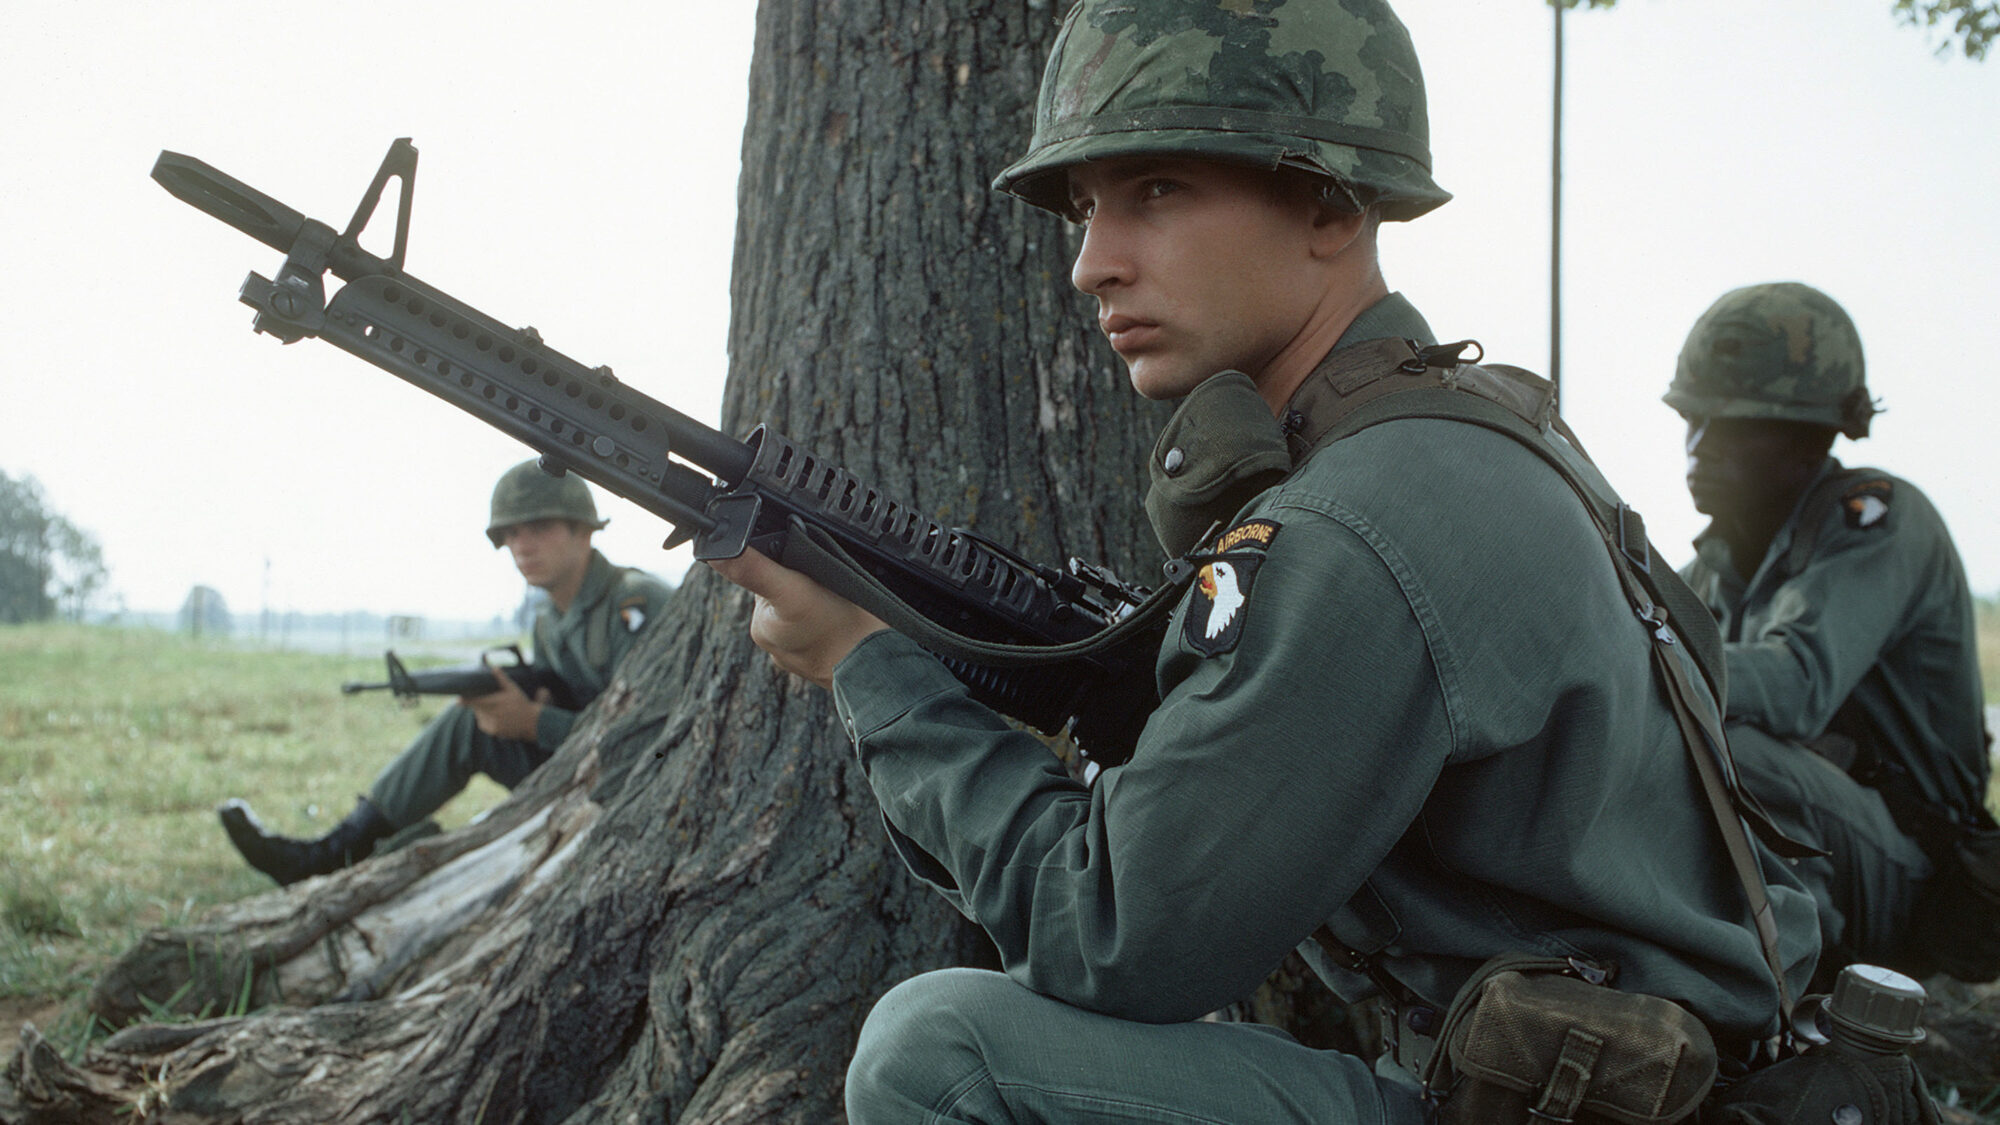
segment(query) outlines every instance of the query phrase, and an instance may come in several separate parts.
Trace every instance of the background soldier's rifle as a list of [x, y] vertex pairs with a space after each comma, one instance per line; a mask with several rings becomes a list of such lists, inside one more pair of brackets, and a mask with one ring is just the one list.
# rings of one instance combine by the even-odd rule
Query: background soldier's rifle
[[[486, 651], [479, 663], [421, 670], [410, 672], [392, 650], [384, 652], [388, 678], [382, 682], [347, 681], [341, 688], [343, 695], [387, 689], [400, 700], [412, 702], [422, 695], [448, 695], [475, 698], [500, 691], [495, 672], [510, 678], [531, 699], [542, 689], [549, 690], [551, 703], [566, 710], [578, 709], [568, 686], [549, 668], [528, 663], [517, 644]], [[512, 663], [494, 664], [484, 659], [494, 653], [512, 653]]]
[[[618, 381], [608, 367], [588, 368], [546, 345], [534, 328], [514, 329], [407, 274], [404, 268], [417, 151], [407, 137], [394, 142], [345, 231], [337, 232], [191, 157], [163, 151], [151, 174], [169, 193], [288, 255], [275, 280], [251, 272], [239, 298], [257, 311], [253, 327], [290, 343], [315, 335], [436, 395], [538, 450], [547, 471], [572, 471], [660, 516], [674, 526], [667, 547], [692, 539], [696, 559], [731, 558], [749, 545], [859, 603], [939, 656], [977, 699], [1048, 734], [1068, 727], [1079, 746], [1102, 764], [1123, 761], [1157, 701], [1151, 667], [1174, 592], [1190, 575], [1186, 564], [1169, 564], [1170, 587], [1153, 596], [1073, 557], [1062, 568], [1033, 564], [970, 530], [942, 525], [762, 425], [737, 442]], [[386, 261], [361, 249], [357, 241], [391, 177], [401, 181], [394, 250]], [[347, 282], [328, 301], [322, 276], [328, 272]]]

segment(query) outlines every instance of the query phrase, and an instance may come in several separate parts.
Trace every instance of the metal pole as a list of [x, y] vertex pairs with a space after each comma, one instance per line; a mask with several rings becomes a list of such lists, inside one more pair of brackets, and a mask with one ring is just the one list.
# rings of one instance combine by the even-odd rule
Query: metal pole
[[1561, 404], [1561, 311], [1562, 146], [1563, 65], [1564, 61], [1563, 32], [1564, 0], [1552, 0], [1554, 15], [1551, 212], [1550, 269], [1550, 344], [1549, 377], [1554, 385], [1555, 405], [1559, 411]]

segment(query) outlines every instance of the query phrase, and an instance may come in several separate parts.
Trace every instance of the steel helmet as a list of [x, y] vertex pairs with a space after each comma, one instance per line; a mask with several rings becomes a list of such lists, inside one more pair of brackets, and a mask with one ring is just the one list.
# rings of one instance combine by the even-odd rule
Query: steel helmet
[[1087, 160], [1146, 155], [1183, 156], [1270, 168], [1289, 167], [1327, 177], [1356, 209], [1377, 204], [1386, 220], [1411, 220], [1451, 198], [1431, 180], [1426, 103], [1419, 65], [1408, 32], [1382, 0], [1081, 0], [1070, 10], [1043, 75], [1028, 153], [996, 178], [994, 187], [1056, 214], [1069, 214], [1065, 168]]
[[543, 470], [538, 461], [530, 460], [514, 466], [501, 477], [492, 493], [489, 524], [486, 533], [496, 548], [504, 543], [504, 528], [534, 520], [554, 518], [575, 521], [595, 530], [605, 527], [608, 521], [598, 518], [591, 491], [581, 478], [572, 473], [554, 476]]
[[1865, 436], [1876, 408], [1865, 387], [1863, 354], [1858, 332], [1841, 306], [1821, 291], [1793, 281], [1749, 286], [1726, 293], [1697, 320], [1679, 355], [1676, 374], [1663, 401], [1686, 417], [1766, 418], [1810, 423], [1834, 428], [1854, 440]]

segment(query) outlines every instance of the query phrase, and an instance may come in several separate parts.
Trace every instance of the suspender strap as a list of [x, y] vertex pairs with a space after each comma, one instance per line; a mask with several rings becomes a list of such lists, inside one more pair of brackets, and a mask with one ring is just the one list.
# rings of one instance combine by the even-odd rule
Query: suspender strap
[[1705, 738], [1714, 746], [1723, 747], [1722, 734], [1706, 710], [1691, 705], [1693, 689], [1682, 663], [1668, 650], [1671, 640], [1653, 644], [1653, 661], [1668, 686], [1674, 713], [1703, 789], [1711, 815], [1721, 833], [1732, 866], [1747, 896], [1763, 955], [1779, 991], [1781, 1027], [1790, 1034], [1793, 1003], [1778, 946], [1778, 934], [1775, 915], [1758, 862], [1732, 798], [1732, 789], [1711, 753], [1701, 748]]
[[531, 631], [533, 650], [533, 662], [537, 664], [550, 665], [556, 658], [556, 648], [552, 631], [551, 610], [545, 609], [536, 614]]
[[[1343, 438], [1376, 424], [1411, 417], [1454, 420], [1501, 432], [1539, 455], [1578, 495], [1605, 545], [1636, 616], [1650, 628], [1653, 660], [1732, 868], [1745, 895], [1762, 951], [1779, 993], [1781, 1026], [1790, 1033], [1792, 1000], [1778, 947], [1775, 916], [1760, 865], [1744, 827], [1747, 817], [1779, 854], [1816, 851], [1783, 837], [1737, 785], [1716, 707], [1703, 702], [1676, 651], [1685, 636], [1689, 657], [1708, 682], [1711, 700], [1722, 700], [1725, 681], [1720, 638], [1710, 613], [1645, 540], [1638, 514], [1597, 489], [1588, 456], [1570, 429], [1547, 406], [1533, 406], [1545, 381], [1515, 369], [1432, 368], [1411, 361], [1383, 373], [1403, 384], [1392, 393], [1378, 391], [1311, 438], [1312, 447]], [[1327, 946], [1333, 935], [1323, 927], [1313, 936]], [[1559, 442], [1575, 452], [1575, 462], [1562, 453]], [[1349, 963], [1367, 959], [1347, 949]], [[1424, 358], [1410, 347], [1412, 360]]]
[[584, 637], [585, 658], [591, 668], [609, 671], [610, 657], [610, 624], [618, 612], [616, 603], [621, 579], [627, 568], [617, 568], [600, 604], [592, 606], [590, 616], [585, 622]]
[[[1579, 440], [1559, 418], [1551, 417], [1547, 433], [1505, 404], [1485, 395], [1484, 381], [1461, 377], [1455, 386], [1447, 386], [1434, 373], [1426, 383], [1415, 383], [1392, 395], [1384, 395], [1360, 406], [1320, 438], [1318, 444], [1343, 438], [1378, 424], [1408, 418], [1436, 418], [1474, 424], [1510, 436], [1550, 465], [1578, 496], [1610, 550], [1623, 585], [1637, 606], [1661, 606], [1676, 626], [1717, 699], [1723, 699], [1726, 677], [1720, 636], [1711, 614], [1644, 538], [1643, 522], [1634, 510], [1605, 498], [1580, 476], [1590, 461]], [[1523, 373], [1516, 377], [1505, 369], [1475, 369], [1494, 381], [1534, 378]], [[1557, 442], [1567, 443], [1582, 464], [1573, 464], [1558, 451]]]

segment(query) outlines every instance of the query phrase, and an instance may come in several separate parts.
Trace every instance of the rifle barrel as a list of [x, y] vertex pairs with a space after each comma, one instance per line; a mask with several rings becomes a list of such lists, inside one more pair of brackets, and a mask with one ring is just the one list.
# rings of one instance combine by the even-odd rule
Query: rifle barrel
[[308, 219], [301, 213], [193, 157], [162, 150], [150, 175], [174, 196], [279, 251], [288, 252]]
[[715, 523], [703, 510], [712, 481], [670, 457], [677, 455], [732, 483], [743, 478], [755, 457], [750, 447], [617, 380], [606, 367], [590, 368], [547, 345], [532, 329], [516, 330], [414, 277], [364, 277], [342, 288], [331, 300], [320, 337], [422, 388], [542, 452], [545, 458], [651, 510], [681, 529], [705, 530]]
[[397, 265], [361, 249], [353, 237], [338, 235], [330, 228], [198, 159], [163, 149], [150, 175], [173, 196], [277, 250], [290, 255], [307, 229], [318, 227], [331, 246], [324, 267], [345, 280], [376, 274], [395, 276], [403, 273]]
[[[546, 346], [532, 329], [512, 329], [412, 277], [394, 264], [361, 250], [355, 240], [189, 155], [162, 150], [151, 176], [177, 198], [288, 255], [287, 269], [312, 275], [324, 269], [352, 283], [333, 297], [327, 322], [296, 323], [299, 335], [317, 335], [416, 384], [534, 447], [560, 465], [637, 502], [676, 525], [676, 537], [715, 526], [703, 510], [712, 482], [668, 456], [677, 455], [732, 484], [741, 480], [755, 456], [748, 446], [614, 379], [607, 368], [591, 369]], [[275, 312], [256, 297], [244, 296], [262, 315]], [[561, 385], [569, 394], [550, 398], [547, 389]], [[252, 281], [269, 291], [271, 284], [253, 274]], [[297, 315], [288, 310], [277, 317], [282, 323]]]

